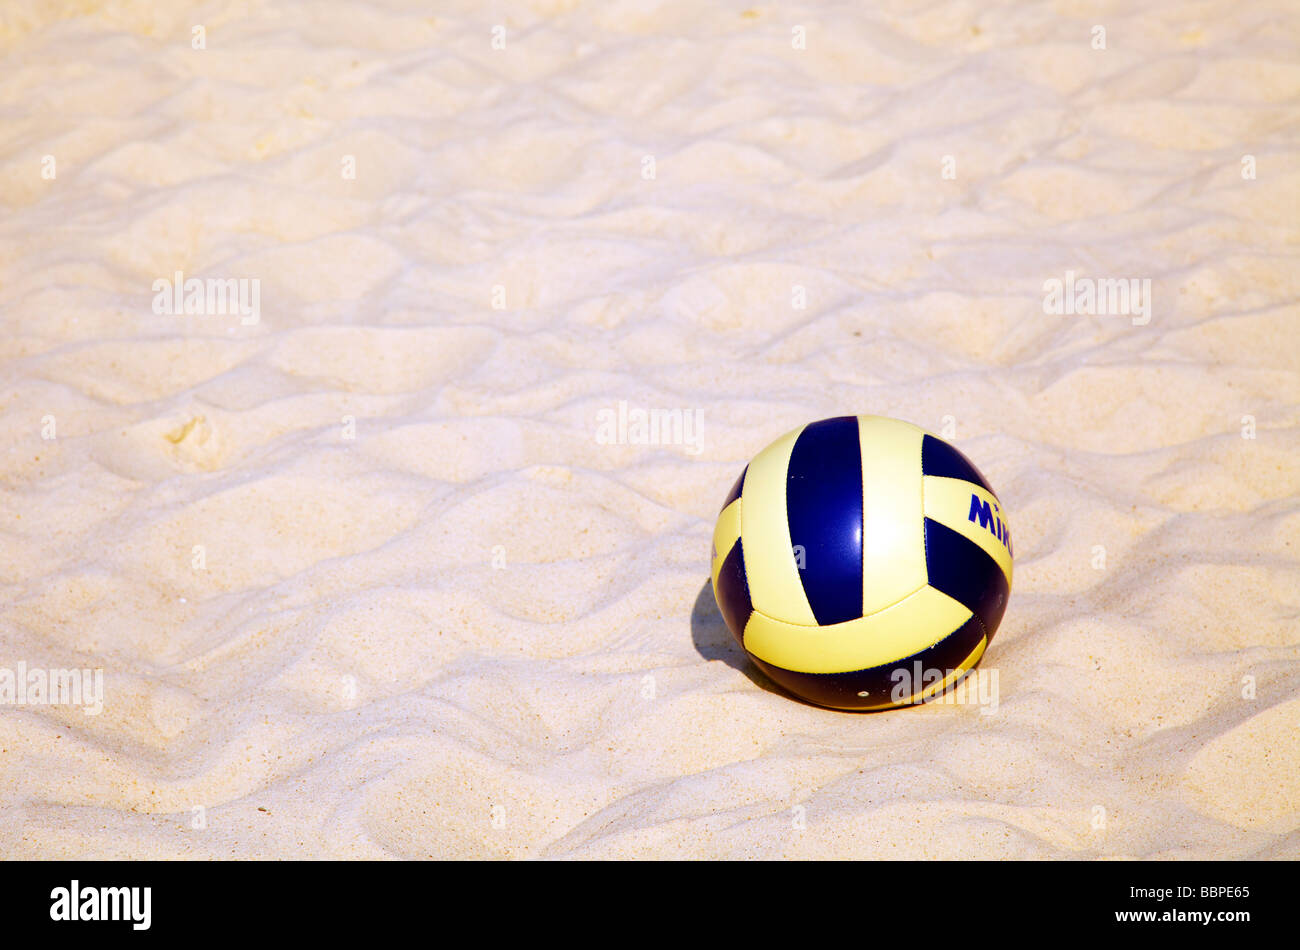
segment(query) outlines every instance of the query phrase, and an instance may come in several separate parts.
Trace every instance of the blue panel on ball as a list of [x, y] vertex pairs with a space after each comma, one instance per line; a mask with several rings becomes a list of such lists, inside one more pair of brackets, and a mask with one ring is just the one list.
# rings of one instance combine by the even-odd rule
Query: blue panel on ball
[[746, 466], [728, 494], [720, 510], [724, 510], [734, 501], [741, 496], [745, 476], [747, 472], [748, 466]]
[[787, 515], [796, 564], [801, 564], [800, 577], [812, 611], [819, 625], [829, 625], [862, 617], [863, 603], [863, 501], [862, 468], [858, 420], [853, 416], [828, 419], [806, 426], [793, 447], [787, 475]]
[[744, 564], [742, 543], [739, 539], [724, 559], [719, 571], [715, 592], [721, 614], [728, 628], [743, 647], [743, 633], [753, 610]]
[[988, 483], [966, 456], [945, 441], [930, 435], [925, 435], [922, 445], [922, 475], [956, 478], [975, 483], [997, 497]]
[[908, 658], [877, 667], [841, 673], [810, 673], [790, 671], [753, 658], [755, 662], [774, 682], [800, 697], [823, 706], [846, 710], [863, 710], [891, 703], [910, 703], [915, 695], [933, 682], [942, 681], [950, 671], [959, 669], [987, 634], [978, 617], [972, 616], [966, 623], [934, 645]]
[[979, 617], [991, 638], [1005, 610], [1010, 583], [997, 562], [978, 545], [939, 522], [926, 518], [924, 522], [928, 583], [961, 603]]

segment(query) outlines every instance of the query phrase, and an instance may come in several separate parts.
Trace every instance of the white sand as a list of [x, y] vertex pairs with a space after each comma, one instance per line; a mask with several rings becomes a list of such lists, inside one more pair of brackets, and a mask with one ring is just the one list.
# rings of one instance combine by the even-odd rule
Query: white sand
[[[898, 2], [763, 6], [647, 2], [470, 4], [433, 16], [418, 2], [10, 2], [0, 14], [0, 667], [104, 668], [104, 712], [32, 704], [0, 708], [0, 855], [101, 857], [360, 856], [1300, 857], [1300, 63], [1300, 16], [1290, 0], [1148, 4]], [[1018, 556], [1010, 609], [981, 668], [999, 673], [998, 711], [946, 704], [866, 716], [823, 711], [774, 693], [737, 651], [705, 587], [714, 514], [746, 459], [777, 435], [814, 418], [865, 411], [945, 430], [983, 468], [1010, 511]], [[1152, 280], [1151, 320], [1043, 313], [1044, 283], [1067, 274]], [[152, 285], [174, 275], [260, 280], [260, 317], [154, 314]], [[604, 445], [597, 420], [619, 406], [700, 413], [699, 445]]]

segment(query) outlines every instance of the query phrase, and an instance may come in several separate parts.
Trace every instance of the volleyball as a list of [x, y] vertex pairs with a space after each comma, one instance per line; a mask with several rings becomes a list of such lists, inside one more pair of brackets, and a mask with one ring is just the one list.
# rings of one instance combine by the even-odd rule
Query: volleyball
[[755, 664], [776, 684], [811, 703], [844, 710], [877, 710], [922, 702], [944, 691], [978, 663], [1004, 614], [1012, 580], [1012, 545], [1006, 515], [995, 492], [971, 461], [947, 441], [912, 424], [878, 416], [843, 416], [807, 424], [780, 437], [750, 461], [725, 499], [713, 535], [712, 586], [724, 622]]

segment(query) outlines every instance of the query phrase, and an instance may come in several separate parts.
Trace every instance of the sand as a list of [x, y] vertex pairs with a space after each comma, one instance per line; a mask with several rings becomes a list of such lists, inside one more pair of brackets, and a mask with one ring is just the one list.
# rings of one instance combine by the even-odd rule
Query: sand
[[[0, 668], [103, 670], [103, 708], [29, 701], [0, 707], [0, 853], [7, 857], [1300, 858], [1300, 15], [1288, 0], [1156, 4], [847, 2], [790, 5], [538, 2], [433, 8], [417, 2], [16, 2], [0, 15]], [[816, 418], [853, 413], [895, 415], [949, 437], [983, 469], [1008, 510], [1018, 554], [1010, 607], [980, 670], [997, 673], [997, 700], [853, 716], [797, 703], [764, 681], [726, 632], [706, 583], [713, 518], [745, 461], [779, 434]], [[1150, 288], [1120, 313], [1047, 312], [1050, 283], [1127, 279]], [[683, 422], [652, 442], [632, 423], [650, 411]], [[166, 287], [200, 282], [193, 314]]]

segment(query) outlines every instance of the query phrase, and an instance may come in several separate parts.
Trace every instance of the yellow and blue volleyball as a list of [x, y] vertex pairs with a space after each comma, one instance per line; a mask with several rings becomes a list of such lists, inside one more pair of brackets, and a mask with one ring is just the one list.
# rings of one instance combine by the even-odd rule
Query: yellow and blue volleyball
[[909, 423], [877, 416], [846, 416], [817, 421], [785, 434], [758, 454], [743, 471], [722, 506], [713, 537], [712, 586], [723, 619], [746, 652], [771, 680], [805, 700], [836, 709], [869, 710], [921, 702], [947, 689], [980, 660], [1004, 613], [1012, 580], [1012, 543], [1005, 513], [995, 492], [969, 459], [948, 442]]

